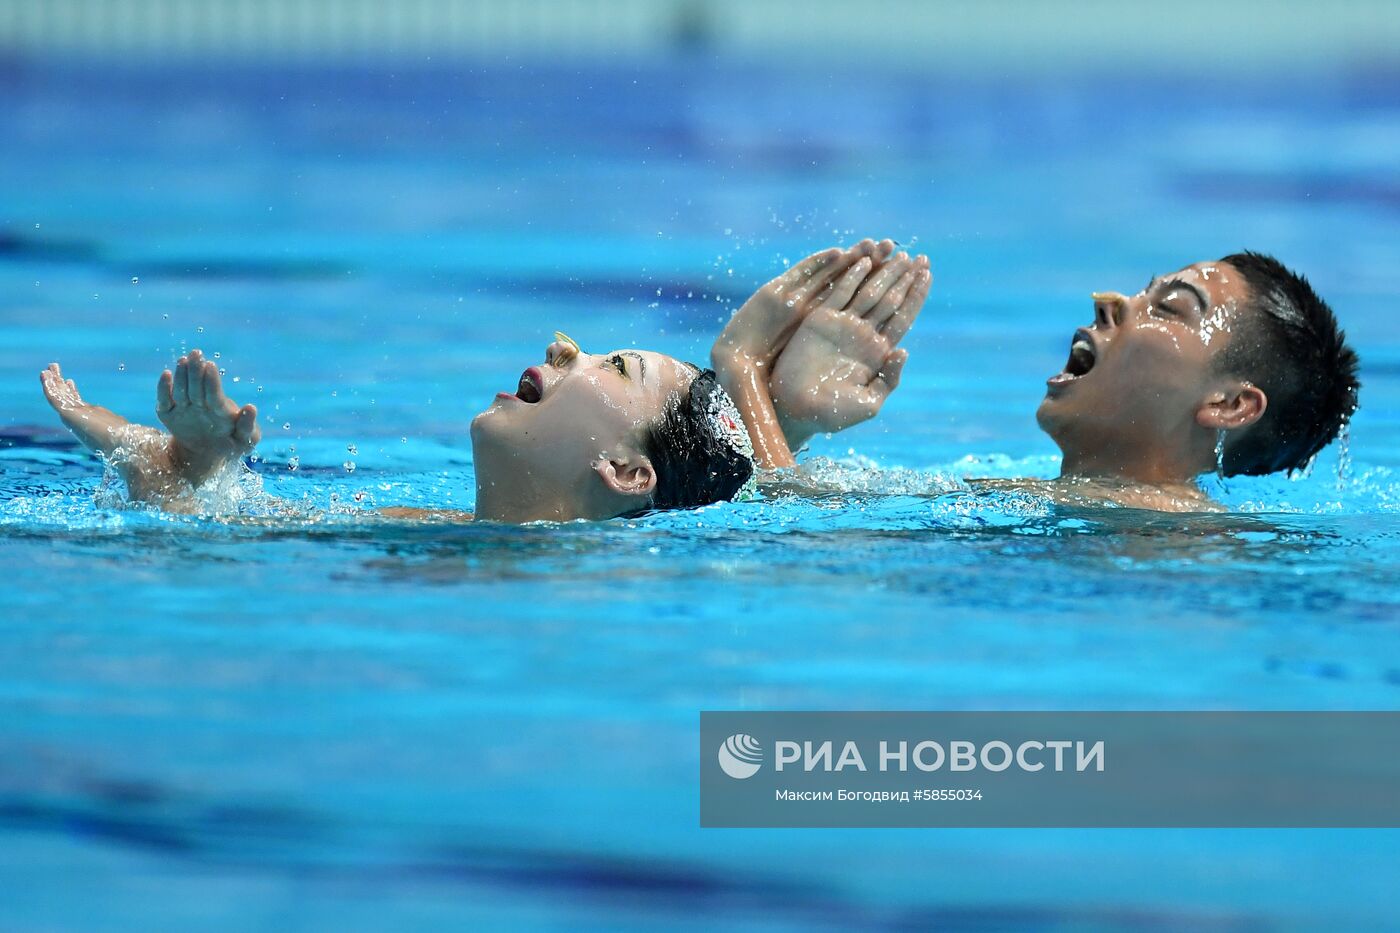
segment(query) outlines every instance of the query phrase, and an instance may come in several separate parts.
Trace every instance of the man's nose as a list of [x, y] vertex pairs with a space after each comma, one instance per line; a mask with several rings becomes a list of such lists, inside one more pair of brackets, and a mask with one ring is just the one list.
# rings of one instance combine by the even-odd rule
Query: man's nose
[[1120, 326], [1122, 322], [1124, 310], [1128, 300], [1126, 296], [1116, 292], [1095, 293], [1091, 296], [1094, 303], [1096, 326], [1102, 329], [1108, 329]]

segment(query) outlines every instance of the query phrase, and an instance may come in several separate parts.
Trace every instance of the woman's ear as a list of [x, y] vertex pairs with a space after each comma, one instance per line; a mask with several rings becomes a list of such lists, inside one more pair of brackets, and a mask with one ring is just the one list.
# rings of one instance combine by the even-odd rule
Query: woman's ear
[[1263, 390], [1249, 383], [1236, 383], [1213, 394], [1197, 409], [1196, 418], [1199, 425], [1211, 430], [1233, 430], [1245, 427], [1259, 420], [1267, 408], [1267, 397]]
[[594, 464], [593, 468], [607, 488], [613, 492], [624, 496], [649, 497], [657, 484], [656, 472], [648, 457], [640, 456], [634, 460], [626, 459], [601, 460]]

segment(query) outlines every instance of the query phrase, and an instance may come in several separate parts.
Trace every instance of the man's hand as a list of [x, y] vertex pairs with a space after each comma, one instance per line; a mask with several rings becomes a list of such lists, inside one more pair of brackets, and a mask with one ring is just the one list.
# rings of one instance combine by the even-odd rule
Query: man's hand
[[896, 346], [918, 317], [931, 283], [927, 256], [910, 257], [902, 252], [874, 271], [846, 305], [823, 302], [801, 320], [772, 367], [769, 388], [776, 413], [790, 450], [798, 450], [814, 433], [838, 431], [874, 417], [897, 386], [908, 353]]

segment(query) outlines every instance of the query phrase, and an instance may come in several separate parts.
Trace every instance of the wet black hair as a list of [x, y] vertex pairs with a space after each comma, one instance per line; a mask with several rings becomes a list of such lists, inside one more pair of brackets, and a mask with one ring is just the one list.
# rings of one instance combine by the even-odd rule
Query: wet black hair
[[698, 373], [687, 388], [668, 397], [659, 420], [649, 428], [643, 439], [643, 449], [656, 471], [656, 483], [649, 506], [644, 511], [693, 508], [733, 498], [753, 474], [753, 460], [739, 450], [718, 429], [711, 414], [714, 394], [723, 392], [713, 369], [702, 370], [688, 363]]
[[1358, 406], [1358, 356], [1346, 343], [1333, 311], [1302, 275], [1292, 272], [1272, 256], [1246, 250], [1221, 259], [1242, 275], [1249, 290], [1248, 308], [1219, 359], [1220, 370], [1249, 381], [1264, 391], [1268, 399], [1264, 414], [1235, 442], [1227, 442], [1223, 473], [1255, 475], [1302, 468], [1343, 429]]

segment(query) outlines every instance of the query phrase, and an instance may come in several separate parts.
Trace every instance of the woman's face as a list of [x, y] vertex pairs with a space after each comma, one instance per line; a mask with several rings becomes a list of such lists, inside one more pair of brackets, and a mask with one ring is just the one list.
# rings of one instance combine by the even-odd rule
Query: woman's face
[[580, 353], [574, 344], [560, 340], [548, 345], [543, 365], [526, 368], [513, 392], [499, 392], [491, 406], [473, 420], [471, 432], [477, 488], [477, 514], [480, 518], [505, 521], [560, 520], [613, 517], [645, 506], [657, 479], [643, 448], [647, 430], [660, 419], [668, 397], [684, 391], [695, 377], [695, 369], [671, 357], [650, 351], [621, 350], [599, 355]]

